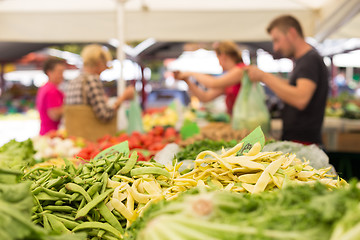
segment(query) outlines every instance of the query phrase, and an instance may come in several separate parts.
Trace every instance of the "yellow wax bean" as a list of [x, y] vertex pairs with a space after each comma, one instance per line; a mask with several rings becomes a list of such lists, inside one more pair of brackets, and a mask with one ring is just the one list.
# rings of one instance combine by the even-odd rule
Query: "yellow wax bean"
[[265, 169], [264, 165], [263, 165], [260, 163], [246, 159], [246, 156], [242, 156], [238, 157], [234, 157], [225, 159], [225, 161], [226, 161], [239, 165], [244, 168], [247, 168], [253, 170], [263, 170]]
[[128, 220], [130, 221], [134, 221], [136, 218], [136, 216], [132, 213], [134, 212], [130, 212], [122, 202], [114, 198], [111, 198], [110, 200], [112, 205], [115, 209], [116, 210], [123, 216]]
[[286, 156], [285, 158], [284, 156], [269, 164], [266, 168], [262, 173], [259, 179], [255, 185], [253, 191], [250, 193], [256, 193], [263, 192], [271, 179], [270, 175], [274, 175], [280, 167], [282, 163], [286, 161]]
[[242, 187], [248, 192], [253, 193], [254, 191], [255, 185], [244, 183], [242, 183]]
[[177, 183], [183, 183], [196, 186], [197, 185], [197, 181], [196, 181], [192, 179], [182, 178], [177, 178], [179, 179], [174, 179], [174, 182]]
[[240, 143], [239, 143], [232, 148], [225, 152], [226, 153], [221, 154], [220, 158], [221, 157], [226, 157], [234, 155], [242, 148], [243, 144], [242, 142]]
[[134, 185], [132, 186], [127, 188], [127, 189], [134, 199], [135, 200], [140, 203], [147, 203], [149, 201], [150, 197], [150, 196], [145, 194], [139, 193]]
[[311, 171], [302, 171], [296, 174], [296, 175], [299, 180], [301, 180], [305, 181], [309, 179], [314, 175], [315, 175], [315, 172]]
[[[128, 190], [127, 189], [128, 196], [126, 200], [126, 207], [130, 213], [132, 213], [134, 216], [134, 199], [131, 194], [130, 194]], [[132, 222], [131, 220], [127, 219], [127, 228], [129, 228]]]
[[261, 146], [260, 142], [256, 142], [248, 152], [243, 154], [243, 155], [248, 156], [254, 156], [260, 152], [261, 150]]
[[[201, 159], [208, 155], [212, 156], [213, 158], [226, 168], [229, 169], [231, 169], [232, 168], [230, 164], [222, 160], [215, 152], [209, 151], [204, 151], [200, 153], [199, 153], [197, 157], [196, 158], [195, 163], [199, 158]], [[215, 161], [210, 158], [209, 157], [209, 161]]]
[[247, 183], [254, 184], [258, 181], [260, 177], [262, 172], [257, 172], [259, 173], [255, 173], [245, 174], [238, 177], [238, 180], [241, 182]]
[[231, 182], [233, 183], [230, 183], [223, 189], [229, 191], [233, 188], [235, 183]]

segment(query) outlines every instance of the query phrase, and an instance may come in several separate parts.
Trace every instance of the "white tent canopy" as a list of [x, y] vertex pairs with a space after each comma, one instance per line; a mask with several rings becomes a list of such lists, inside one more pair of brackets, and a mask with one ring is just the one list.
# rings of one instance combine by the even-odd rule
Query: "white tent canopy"
[[[359, 11], [360, 7], [360, 0], [354, 0], [239, 0], [127, 0], [125, 4], [125, 26], [123, 30], [126, 41], [140, 41], [152, 37], [159, 41], [209, 41], [229, 39], [236, 41], [265, 41], [270, 39], [265, 30], [268, 23], [275, 17], [282, 14], [291, 14], [297, 17], [302, 23], [306, 36], [312, 36], [320, 40], [329, 37], [360, 37], [360, 32], [358, 28], [360, 21]], [[118, 0], [0, 0], [0, 41], [43, 42], [106, 42], [113, 38], [118, 38], [116, 8]]]

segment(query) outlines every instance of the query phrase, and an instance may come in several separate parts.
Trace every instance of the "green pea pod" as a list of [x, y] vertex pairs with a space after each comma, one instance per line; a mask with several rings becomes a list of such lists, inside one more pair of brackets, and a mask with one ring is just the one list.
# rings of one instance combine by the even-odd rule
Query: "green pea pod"
[[103, 183], [99, 182], [97, 182], [93, 184], [87, 191], [87, 193], [91, 196], [93, 196], [95, 193], [96, 192], [102, 187]]
[[104, 234], [102, 237], [102, 239], [107, 240], [118, 240], [118, 238], [112, 236], [107, 234]]
[[99, 205], [99, 211], [100, 213], [107, 222], [115, 228], [122, 233], [124, 233], [123, 228], [121, 226], [120, 222], [118, 220], [107, 207], [104, 202], [101, 202]]
[[108, 174], [105, 172], [103, 175], [103, 181], [102, 179], [103, 184], [101, 190], [100, 194], [101, 193], [105, 192], [107, 186], [108, 178]]
[[62, 192], [59, 192], [55, 191], [45, 188], [43, 188], [43, 191], [48, 194], [48, 195], [53, 197], [57, 197], [61, 199], [71, 199], [71, 195], [66, 194]]
[[71, 230], [75, 228], [75, 227], [79, 225], [80, 224], [76, 222], [71, 220], [67, 219], [54, 215], [53, 215], [56, 219], [63, 223], [66, 228]]
[[40, 201], [55, 201], [59, 200], [59, 197], [51, 196], [47, 193], [43, 192], [40, 192], [40, 193], [36, 195], [36, 199]]
[[53, 230], [55, 232], [59, 234], [63, 233], [67, 233], [70, 232], [61, 221], [59, 221], [56, 217], [51, 214], [46, 214], [46, 215]]
[[169, 172], [164, 169], [156, 167], [139, 167], [141, 168], [136, 168], [132, 170], [131, 169], [131, 174], [132, 178], [133, 176], [149, 174], [158, 175], [162, 175], [168, 178], [171, 178], [171, 176]]
[[101, 229], [106, 231], [112, 234], [120, 239], [124, 238], [123, 237], [121, 233], [122, 232], [120, 232], [109, 224], [108, 223], [94, 222], [83, 222], [73, 229], [73, 232], [89, 229]]
[[92, 200], [90, 196], [82, 187], [77, 184], [73, 183], [67, 183], [65, 186], [67, 190], [79, 193], [84, 196], [84, 198], [88, 201], [86, 202], [91, 202]]
[[59, 206], [49, 205], [42, 208], [45, 210], [55, 211], [62, 212], [72, 212], [76, 210], [77, 209], [70, 207], [72, 206]]
[[130, 157], [123, 168], [119, 171], [119, 174], [126, 174], [132, 170], [135, 165], [137, 161], [138, 155], [136, 151], [132, 152], [132, 153]]
[[87, 215], [88, 212], [97, 205], [101, 202], [104, 201], [105, 198], [114, 191], [114, 189], [110, 189], [108, 190], [96, 197], [91, 201], [89, 202], [82, 208], [78, 211], [75, 217], [77, 219], [81, 218]]

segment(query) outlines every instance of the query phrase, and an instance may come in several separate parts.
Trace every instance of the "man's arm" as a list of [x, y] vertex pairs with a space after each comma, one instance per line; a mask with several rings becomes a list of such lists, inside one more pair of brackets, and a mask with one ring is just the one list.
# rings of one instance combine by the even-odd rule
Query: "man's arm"
[[270, 73], [266, 73], [253, 66], [247, 68], [249, 73], [250, 80], [255, 81], [261, 81], [267, 85], [281, 100], [290, 105], [300, 110], [304, 110], [310, 101], [315, 91], [316, 87], [315, 83], [309, 79], [305, 78], [301, 78], [297, 79], [297, 83], [295, 87], [287, 83], [286, 80], [279, 78], [274, 75]]

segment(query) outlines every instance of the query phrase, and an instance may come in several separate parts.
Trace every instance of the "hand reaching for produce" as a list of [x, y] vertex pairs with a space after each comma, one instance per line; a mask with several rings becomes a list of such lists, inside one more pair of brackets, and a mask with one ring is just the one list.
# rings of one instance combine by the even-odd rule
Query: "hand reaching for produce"
[[190, 76], [189, 72], [185, 72], [175, 71], [173, 72], [175, 80], [182, 80], [187, 81]]

